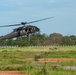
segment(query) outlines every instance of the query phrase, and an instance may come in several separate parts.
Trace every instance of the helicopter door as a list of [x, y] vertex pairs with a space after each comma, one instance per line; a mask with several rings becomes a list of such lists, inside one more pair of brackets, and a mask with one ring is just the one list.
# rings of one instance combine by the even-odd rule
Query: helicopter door
[[18, 36], [20, 36], [20, 30], [18, 33]]
[[29, 31], [30, 34], [32, 32], [31, 29], [31, 28], [28, 29]]

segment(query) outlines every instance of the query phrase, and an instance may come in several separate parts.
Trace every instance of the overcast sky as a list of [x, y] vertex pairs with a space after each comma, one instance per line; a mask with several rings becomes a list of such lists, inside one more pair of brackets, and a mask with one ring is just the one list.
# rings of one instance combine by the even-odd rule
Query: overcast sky
[[[64, 35], [76, 35], [76, 0], [0, 0], [0, 26], [5, 25], [15, 24], [19, 23], [23, 21], [24, 22], [26, 21], [27, 22], [40, 19], [53, 16], [54, 18], [44, 21], [32, 24], [33, 25], [34, 25], [40, 28], [41, 29], [41, 33], [45, 33], [49, 35], [49, 34], [54, 33], [60, 33]], [[4, 35], [11, 32], [14, 28], [18, 28], [16, 27], [11, 27], [7, 28], [0, 28], [0, 35]]]

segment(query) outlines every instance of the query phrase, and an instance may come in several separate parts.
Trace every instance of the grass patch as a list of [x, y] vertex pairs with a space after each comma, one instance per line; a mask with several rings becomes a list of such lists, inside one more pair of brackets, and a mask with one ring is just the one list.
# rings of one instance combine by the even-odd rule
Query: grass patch
[[[12, 48], [0, 48], [0, 70], [18, 70], [31, 75], [76, 75], [76, 71], [74, 70], [68, 70], [61, 68], [64, 66], [76, 66], [76, 60], [72, 61], [54, 62], [56, 63], [52, 62], [46, 63], [41, 63], [37, 61], [38, 58], [76, 58], [76, 46], [69, 46], [71, 47], [67, 46], [53, 46], [49, 47], [50, 46], [46, 47], [24, 47], [20, 48], [22, 47]], [[33, 58], [36, 60], [29, 61], [24, 60], [27, 58]]]

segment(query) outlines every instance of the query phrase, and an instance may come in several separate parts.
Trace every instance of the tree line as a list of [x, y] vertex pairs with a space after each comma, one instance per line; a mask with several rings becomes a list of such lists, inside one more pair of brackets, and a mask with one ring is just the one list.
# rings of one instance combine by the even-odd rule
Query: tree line
[[49, 35], [45, 34], [46, 33], [42, 34], [38, 33], [34, 35], [32, 35], [29, 37], [24, 37], [26, 36], [20, 37], [16, 37], [15, 39], [1, 40], [0, 41], [0, 46], [40, 46], [53, 45], [76, 45], [76, 36], [75, 35], [65, 36], [61, 35], [63, 34], [57, 33], [53, 33]]

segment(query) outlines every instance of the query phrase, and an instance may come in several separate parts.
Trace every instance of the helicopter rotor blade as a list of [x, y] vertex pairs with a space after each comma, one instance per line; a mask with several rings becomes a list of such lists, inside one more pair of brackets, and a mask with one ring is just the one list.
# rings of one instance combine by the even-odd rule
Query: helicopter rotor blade
[[47, 18], [42, 19], [29, 22], [25, 23], [28, 24], [29, 24], [41, 21], [53, 18], [55, 17], [49, 17]]
[[1, 27], [6, 27], [17, 26], [29, 24], [41, 21], [53, 18], [54, 17], [50, 17], [42, 19], [41, 19], [29, 22], [22, 22], [19, 24], [8, 25], [0, 26]]
[[12, 25], [8, 25], [0, 26], [1, 27], [7, 27], [14, 26], [18, 26], [22, 24], [14, 24]]

